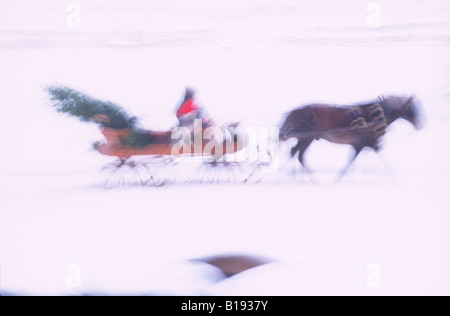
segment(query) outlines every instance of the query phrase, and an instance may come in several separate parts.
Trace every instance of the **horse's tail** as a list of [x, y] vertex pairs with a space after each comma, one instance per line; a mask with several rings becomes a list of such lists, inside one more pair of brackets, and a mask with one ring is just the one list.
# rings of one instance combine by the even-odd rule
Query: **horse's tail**
[[285, 140], [291, 137], [292, 133], [298, 134], [299, 131], [304, 131], [316, 125], [317, 125], [317, 117], [314, 109], [310, 106], [306, 106], [301, 108], [294, 110], [287, 115], [284, 122], [280, 128], [280, 140]]
[[279, 129], [279, 136], [280, 140], [285, 140], [288, 138], [288, 134], [290, 130], [292, 127], [292, 122], [291, 124], [292, 119], [291, 117], [293, 112], [289, 112], [291, 113], [286, 114], [283, 119], [283, 123], [279, 125], [281, 125]]

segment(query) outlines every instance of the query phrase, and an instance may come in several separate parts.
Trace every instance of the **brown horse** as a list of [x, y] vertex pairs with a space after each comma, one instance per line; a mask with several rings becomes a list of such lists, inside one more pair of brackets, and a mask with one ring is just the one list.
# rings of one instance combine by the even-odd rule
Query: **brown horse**
[[302, 166], [307, 170], [304, 163], [304, 154], [306, 150], [314, 140], [324, 139], [334, 143], [351, 145], [355, 149], [355, 154], [341, 174], [341, 178], [359, 154], [366, 147], [371, 148], [377, 152], [381, 149], [380, 139], [385, 133], [388, 126], [399, 118], [407, 120], [417, 129], [422, 128], [421, 106], [419, 101], [414, 97], [389, 96], [385, 98], [381, 97], [375, 101], [370, 103], [351, 106], [335, 106], [324, 104], [312, 104], [294, 110], [288, 114], [283, 125], [280, 130], [280, 140], [284, 141], [290, 138], [298, 138], [298, 143], [290, 150], [293, 158], [298, 151], [298, 159]]

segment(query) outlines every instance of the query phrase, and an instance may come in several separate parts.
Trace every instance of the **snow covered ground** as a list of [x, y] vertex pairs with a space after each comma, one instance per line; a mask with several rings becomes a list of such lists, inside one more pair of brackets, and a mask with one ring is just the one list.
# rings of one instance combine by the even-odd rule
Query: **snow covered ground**
[[[450, 4], [446, 1], [378, 1], [381, 27], [369, 27], [378, 19], [368, 1], [349, 1], [339, 4], [329, 1], [205, 1], [120, 1], [77, 2], [80, 13], [80, 28], [73, 28], [73, 8], [67, 12], [68, 3], [48, 0], [37, 3], [30, 1], [2, 1], [0, 5], [0, 107], [3, 117], [0, 129], [2, 152], [0, 159], [0, 291], [4, 294], [71, 294], [94, 293], [127, 294], [299, 295], [304, 294], [345, 294], [380, 295], [450, 294], [450, 223], [448, 190], [450, 186], [450, 151], [447, 146], [450, 133]], [[161, 188], [135, 187], [106, 190], [99, 185], [104, 178], [97, 171], [112, 160], [89, 150], [91, 143], [102, 138], [96, 128], [59, 115], [48, 106], [42, 86], [59, 82], [103, 99], [119, 103], [141, 118], [147, 128], [166, 130], [176, 125], [174, 110], [186, 85], [197, 87], [201, 101], [219, 122], [242, 121], [246, 126], [265, 127], [276, 126], [285, 112], [307, 102], [351, 103], [371, 99], [381, 94], [415, 94], [423, 103], [428, 123], [425, 129], [418, 132], [405, 122], [396, 122], [391, 127], [380, 155], [364, 151], [341, 184], [331, 180], [345, 164], [351, 149], [322, 141], [314, 143], [305, 156], [309, 166], [317, 172], [313, 181], [301, 172], [297, 162], [288, 159], [288, 144], [282, 144], [280, 167], [276, 173], [266, 174], [258, 185], [193, 185], [181, 180]], [[215, 284], [217, 270], [187, 260], [222, 253], [257, 254], [275, 259], [272, 263]], [[171, 177], [180, 168], [167, 170]]]

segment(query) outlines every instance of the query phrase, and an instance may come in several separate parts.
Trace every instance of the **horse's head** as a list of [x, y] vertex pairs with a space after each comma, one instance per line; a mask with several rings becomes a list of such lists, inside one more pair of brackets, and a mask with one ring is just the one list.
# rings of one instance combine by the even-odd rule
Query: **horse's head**
[[423, 109], [420, 101], [414, 96], [406, 97], [390, 96], [383, 99], [382, 103], [389, 123], [391, 123], [397, 119], [401, 118], [409, 122], [418, 130], [422, 129], [425, 124]]
[[424, 114], [421, 102], [414, 96], [410, 96], [406, 101], [403, 107], [401, 117], [409, 122], [418, 130], [422, 129], [424, 127], [425, 123]]

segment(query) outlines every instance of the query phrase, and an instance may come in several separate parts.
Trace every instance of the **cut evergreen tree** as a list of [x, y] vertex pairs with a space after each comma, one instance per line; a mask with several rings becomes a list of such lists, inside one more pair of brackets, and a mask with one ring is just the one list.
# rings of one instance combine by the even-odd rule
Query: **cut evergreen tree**
[[[132, 128], [136, 120], [133, 118], [120, 106], [111, 102], [107, 102], [95, 99], [81, 92], [65, 86], [53, 85], [45, 88], [50, 95], [50, 100], [52, 105], [58, 112], [67, 114], [75, 117], [84, 122], [95, 122], [105, 127], [116, 129]], [[100, 115], [105, 116], [109, 119], [99, 120], [94, 120], [95, 117]]]
[[[122, 141], [122, 145], [138, 148], [143, 148], [151, 143], [151, 138], [148, 131], [137, 128], [137, 118], [130, 115], [120, 106], [114, 103], [95, 99], [81, 92], [65, 86], [59, 85], [50, 85], [44, 89], [49, 93], [51, 105], [59, 112], [75, 117], [83, 122], [93, 122], [103, 127], [114, 129], [130, 129], [130, 133]], [[98, 144], [93, 145], [94, 149]]]

